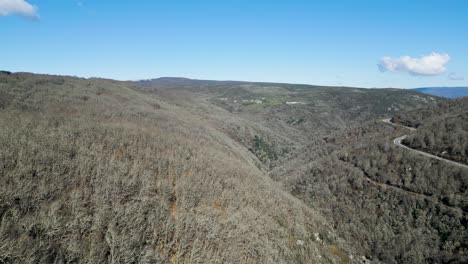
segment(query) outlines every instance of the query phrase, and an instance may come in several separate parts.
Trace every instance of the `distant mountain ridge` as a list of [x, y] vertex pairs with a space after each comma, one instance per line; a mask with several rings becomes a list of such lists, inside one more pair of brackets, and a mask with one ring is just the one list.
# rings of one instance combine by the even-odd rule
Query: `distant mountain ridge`
[[283, 83], [259, 81], [253, 81], [231, 80], [217, 80], [195, 79], [183, 77], [161, 77], [157, 78], [154, 78], [138, 80], [131, 82], [143, 86], [158, 86], [165, 85], [163, 86], [171, 85], [175, 85], [179, 86], [190, 85], [240, 85], [244, 84], [249, 85], [255, 84], [256, 85], [293, 85], [297, 87], [308, 87], [310, 88], [315, 87], [319, 87], [348, 88], [357, 88], [359, 87], [343, 86], [328, 86], [308, 84], [298, 83]]
[[423, 88], [418, 88], [412, 89], [428, 94], [438, 96], [449, 98], [459, 98], [463, 97], [468, 96], [468, 87], [421, 87]]

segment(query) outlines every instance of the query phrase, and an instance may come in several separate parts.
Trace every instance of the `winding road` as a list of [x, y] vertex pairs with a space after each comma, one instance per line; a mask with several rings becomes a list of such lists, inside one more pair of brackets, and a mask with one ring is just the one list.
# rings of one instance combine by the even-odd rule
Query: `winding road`
[[[398, 146], [406, 149], [413, 152], [427, 157], [430, 158], [449, 163], [449, 164], [467, 169], [468, 169], [468, 165], [467, 165], [450, 160], [434, 155], [422, 151], [416, 150], [402, 144], [402, 141], [408, 137], [408, 135], [404, 135], [393, 140], [393, 143]], [[386, 123], [390, 124], [394, 126], [400, 126], [405, 128], [411, 131], [411, 132], [416, 131], [416, 129], [411, 127], [409, 127], [402, 125], [396, 124], [391, 122], [391, 119], [383, 119], [382, 121]]]
[[[380, 187], [385, 188], [391, 189], [397, 192], [403, 193], [431, 201], [440, 205], [440, 206], [449, 210], [453, 210], [459, 213], [464, 214], [468, 214], [465, 212], [460, 208], [447, 205], [437, 200], [437, 198], [430, 195], [422, 194], [424, 193], [419, 193], [405, 189], [400, 187], [385, 183], [378, 182], [371, 179], [367, 173], [364, 171], [364, 177], [367, 181]], [[431, 154], [413, 149], [406, 146], [401, 143], [408, 135], [404, 135], [393, 140], [393, 143], [398, 146], [414, 152], [421, 155], [431, 158], [435, 159], [468, 169], [467, 165], [459, 163], [436, 156]], [[390, 120], [392, 119], [383, 119], [382, 121], [389, 124], [393, 126], [398, 126], [406, 128], [412, 132], [417, 130], [414, 128], [405, 126], [393, 123]]]

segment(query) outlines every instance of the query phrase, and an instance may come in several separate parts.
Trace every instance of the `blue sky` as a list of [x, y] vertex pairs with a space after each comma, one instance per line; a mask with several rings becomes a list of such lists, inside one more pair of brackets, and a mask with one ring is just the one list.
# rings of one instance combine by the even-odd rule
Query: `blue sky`
[[200, 0], [185, 1], [175, 0], [107, 1], [89, 0], [0, 0], [0, 69], [41, 73], [73, 75], [85, 77], [100, 77], [128, 80], [173, 76], [206, 79], [284, 82], [340, 86], [379, 87], [468, 86], [468, 1], [441, 0], [409, 1], [358, 1], [328, 1]]

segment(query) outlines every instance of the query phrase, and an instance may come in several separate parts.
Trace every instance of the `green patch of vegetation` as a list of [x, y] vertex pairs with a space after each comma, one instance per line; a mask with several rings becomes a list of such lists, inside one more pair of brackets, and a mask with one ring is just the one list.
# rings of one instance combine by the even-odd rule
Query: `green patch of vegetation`
[[266, 162], [268, 160], [273, 160], [273, 161], [278, 159], [278, 155], [275, 149], [274, 145], [272, 145], [266, 142], [261, 136], [255, 135], [253, 140], [252, 142], [252, 146], [249, 150], [257, 156], [262, 162]]
[[288, 97], [289, 96], [280, 96], [276, 97], [267, 97], [264, 101], [264, 105], [267, 106], [277, 106], [283, 104], [287, 101]]

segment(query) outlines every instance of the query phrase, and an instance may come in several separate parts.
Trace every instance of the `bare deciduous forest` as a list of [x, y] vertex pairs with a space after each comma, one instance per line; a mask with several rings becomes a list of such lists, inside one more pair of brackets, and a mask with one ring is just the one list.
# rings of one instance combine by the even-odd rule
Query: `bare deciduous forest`
[[403, 127], [387, 125], [380, 119], [393, 117], [393, 122], [419, 128], [405, 143], [411, 147], [467, 163], [467, 98], [453, 101], [408, 90], [390, 89], [367, 89], [263, 83], [223, 82], [170, 78], [133, 82], [0, 72], [0, 263], [466, 263], [468, 259], [468, 171], [406, 151], [393, 145], [393, 139], [406, 133]]
[[435, 155], [466, 164], [468, 164], [468, 100], [466, 97], [460, 99], [447, 101], [436, 106], [419, 111], [411, 111], [406, 113], [402, 113], [395, 116], [394, 120], [400, 123], [410, 126], [420, 128], [418, 132], [410, 136], [404, 143], [413, 148], [421, 150]]

